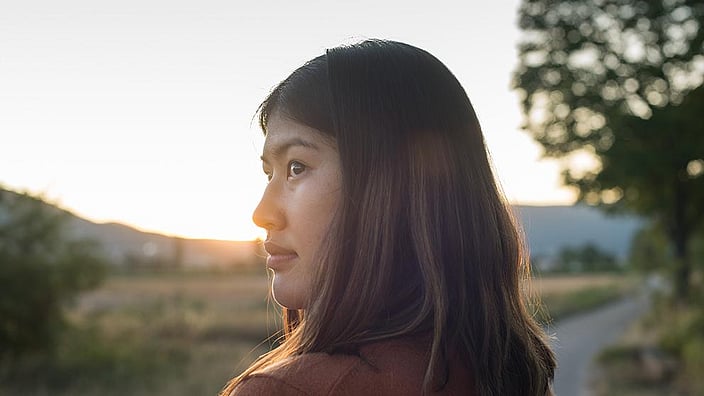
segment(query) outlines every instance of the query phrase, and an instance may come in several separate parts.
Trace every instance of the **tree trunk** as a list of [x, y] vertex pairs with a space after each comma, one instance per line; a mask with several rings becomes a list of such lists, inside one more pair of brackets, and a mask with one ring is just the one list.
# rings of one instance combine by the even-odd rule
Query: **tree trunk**
[[674, 277], [675, 297], [681, 302], [685, 302], [689, 294], [689, 288], [691, 269], [691, 264], [688, 249], [691, 231], [686, 219], [685, 210], [687, 203], [687, 196], [684, 190], [684, 187], [680, 181], [675, 182], [674, 216], [672, 218], [670, 238], [674, 246], [674, 254], [675, 258], [674, 269]]
[[691, 268], [690, 258], [687, 251], [688, 249], [688, 237], [683, 233], [674, 237], [675, 252], [674, 275], [675, 292], [677, 299], [683, 302], [686, 300], [689, 294], [689, 284]]

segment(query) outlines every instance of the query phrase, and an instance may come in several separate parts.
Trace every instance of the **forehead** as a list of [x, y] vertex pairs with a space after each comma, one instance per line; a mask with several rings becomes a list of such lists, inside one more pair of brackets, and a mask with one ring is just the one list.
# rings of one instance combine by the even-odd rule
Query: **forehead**
[[270, 155], [275, 156], [293, 146], [298, 146], [318, 150], [329, 149], [331, 148], [336, 150], [336, 145], [334, 139], [320, 131], [286, 117], [276, 114], [268, 120], [263, 153], [265, 157]]

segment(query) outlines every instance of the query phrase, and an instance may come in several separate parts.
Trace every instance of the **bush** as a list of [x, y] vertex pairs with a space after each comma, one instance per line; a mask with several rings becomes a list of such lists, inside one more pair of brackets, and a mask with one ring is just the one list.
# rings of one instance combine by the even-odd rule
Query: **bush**
[[680, 379], [695, 394], [701, 394], [704, 390], [704, 380], [701, 375], [704, 370], [704, 308], [700, 306], [691, 306], [686, 308], [680, 307], [672, 311], [668, 316], [667, 327], [661, 330], [660, 346], [666, 351], [676, 357], [681, 364]]
[[0, 189], [0, 363], [11, 362], [27, 354], [52, 352], [55, 348], [64, 325], [63, 307], [81, 291], [97, 286], [103, 277], [106, 266], [95, 244], [84, 240], [74, 240], [67, 236], [66, 227], [67, 213], [47, 204], [40, 199], [26, 194], [19, 194]]

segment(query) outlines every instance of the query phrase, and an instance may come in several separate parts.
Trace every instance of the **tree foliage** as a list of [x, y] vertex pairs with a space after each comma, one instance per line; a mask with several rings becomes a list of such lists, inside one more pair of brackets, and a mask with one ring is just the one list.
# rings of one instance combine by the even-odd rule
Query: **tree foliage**
[[589, 242], [579, 246], [567, 246], [562, 248], [557, 256], [556, 264], [553, 270], [559, 272], [598, 272], [619, 271], [622, 269], [614, 255], [600, 249], [593, 243]]
[[0, 189], [0, 360], [16, 358], [30, 352], [48, 352], [55, 346], [64, 323], [63, 307], [79, 292], [96, 286], [102, 278], [106, 267], [95, 245], [85, 240], [73, 240], [68, 237], [65, 230], [67, 213], [46, 204], [39, 199], [25, 194], [19, 194]]
[[634, 236], [630, 246], [628, 259], [631, 267], [637, 270], [645, 272], [650, 272], [657, 271], [666, 267], [669, 257], [667, 245], [667, 238], [660, 228], [655, 225], [649, 224], [640, 229]]
[[[615, 210], [631, 210], [651, 217], [663, 225], [675, 253], [677, 290], [686, 295], [691, 271], [687, 246], [693, 233], [704, 221], [704, 136], [700, 119], [704, 104], [704, 2], [689, 0], [525, 0], [520, 7], [519, 23], [525, 34], [520, 47], [520, 62], [514, 77], [514, 85], [520, 93], [526, 117], [524, 127], [545, 149], [545, 155], [564, 159], [564, 183], [578, 188], [580, 200], [593, 204], [604, 204]], [[580, 165], [579, 158], [590, 159], [588, 166]]]

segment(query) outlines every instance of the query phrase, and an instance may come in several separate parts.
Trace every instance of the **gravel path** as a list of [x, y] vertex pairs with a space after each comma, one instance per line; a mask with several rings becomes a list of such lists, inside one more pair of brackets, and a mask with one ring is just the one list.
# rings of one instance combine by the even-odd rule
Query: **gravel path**
[[628, 298], [608, 305], [597, 310], [560, 321], [548, 329], [548, 333], [553, 334], [555, 338], [552, 344], [558, 360], [558, 367], [556, 373], [554, 388], [556, 396], [589, 396], [593, 393], [589, 389], [591, 365], [595, 357], [603, 348], [612, 343], [621, 335], [628, 325], [645, 313], [648, 307], [648, 301], [645, 296]]

